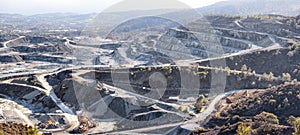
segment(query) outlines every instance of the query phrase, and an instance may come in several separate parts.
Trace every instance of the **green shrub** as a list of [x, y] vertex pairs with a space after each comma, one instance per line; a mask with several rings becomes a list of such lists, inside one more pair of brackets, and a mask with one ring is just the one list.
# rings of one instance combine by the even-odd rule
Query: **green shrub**
[[28, 131], [28, 135], [39, 135], [38, 131], [39, 133], [38, 128], [38, 127], [35, 123], [34, 127], [29, 127]]
[[293, 117], [295, 116], [290, 116], [287, 122], [293, 126], [294, 130], [294, 131], [293, 135], [300, 135], [300, 118], [299, 117], [297, 118]]
[[246, 65], [245, 64], [241, 67], [241, 71], [247, 71], [248, 69]]
[[292, 79], [291, 80], [291, 75], [288, 73], [282, 73], [282, 79], [285, 81], [291, 81]]
[[206, 96], [200, 95], [197, 99], [195, 105], [194, 103], [194, 107], [195, 107], [197, 111], [202, 112], [200, 111], [204, 109], [203, 108], [208, 102], [208, 100], [204, 97]]
[[251, 124], [250, 126], [246, 126], [246, 124], [244, 123], [242, 123], [238, 125], [237, 131], [237, 135], [251, 135], [251, 134], [253, 131]]

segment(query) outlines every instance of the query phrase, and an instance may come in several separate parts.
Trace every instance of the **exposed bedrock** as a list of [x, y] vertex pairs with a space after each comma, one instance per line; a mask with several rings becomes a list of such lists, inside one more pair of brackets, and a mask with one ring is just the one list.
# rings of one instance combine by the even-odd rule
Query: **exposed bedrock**
[[0, 56], [0, 62], [8, 62], [6, 63], [11, 62], [22, 62], [23, 61], [22, 57], [21, 57], [17, 54], [3, 54], [1, 55]]

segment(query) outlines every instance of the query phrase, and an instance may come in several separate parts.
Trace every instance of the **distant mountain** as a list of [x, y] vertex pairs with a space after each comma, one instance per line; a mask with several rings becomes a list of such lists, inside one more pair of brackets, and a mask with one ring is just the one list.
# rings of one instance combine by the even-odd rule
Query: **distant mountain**
[[[41, 31], [48, 32], [69, 30], [71, 31], [76, 30], [80, 31], [83, 35], [92, 33], [98, 35], [106, 34], [112, 31], [116, 27], [121, 24], [130, 20], [149, 16], [153, 16], [165, 18], [176, 22], [184, 25], [190, 23], [191, 21], [199, 19], [208, 14], [234, 14], [245, 15], [268, 14], [272, 14], [290, 16], [295, 16], [300, 15], [300, 0], [229, 0], [227, 1], [219, 2], [212, 5], [200, 8], [192, 9], [168, 9], [146, 10], [140, 10], [121, 12], [105, 12], [97, 14], [96, 13], [90, 14], [83, 14], [61, 13], [40, 14], [29, 16], [20, 15], [16, 14], [6, 14], [0, 13], [0, 28], [7, 29], [11, 28], [15, 29], [19, 29], [33, 31]], [[149, 22], [145, 24], [151, 24]]]
[[300, 0], [229, 0], [227, 1], [219, 2], [212, 5], [196, 9], [201, 13], [204, 14], [237, 14], [243, 15], [264, 14], [275, 14], [282, 15], [295, 16], [300, 14]]

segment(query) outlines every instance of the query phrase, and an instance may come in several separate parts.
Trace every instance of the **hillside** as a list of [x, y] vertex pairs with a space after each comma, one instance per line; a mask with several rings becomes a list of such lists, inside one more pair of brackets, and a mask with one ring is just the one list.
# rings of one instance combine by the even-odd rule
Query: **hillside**
[[237, 127], [240, 123], [244, 123], [247, 125], [252, 125], [254, 134], [268, 134], [272, 135], [283, 134], [291, 134], [295, 130], [291, 122], [292, 122], [295, 117], [299, 117], [299, 110], [297, 106], [300, 101], [299, 97], [300, 83], [286, 83], [286, 84], [275, 86], [266, 90], [251, 90], [246, 92], [242, 92], [236, 93], [230, 96], [219, 102], [217, 111], [211, 115], [211, 117], [204, 126], [207, 129], [200, 129], [193, 134], [226, 134], [231, 135], [236, 134]]
[[197, 9], [200, 13], [205, 14], [236, 14], [245, 15], [264, 14], [272, 14], [283, 15], [292, 16], [299, 15], [300, 11], [300, 1], [294, 0], [229, 0], [227, 1], [219, 2], [212, 5]]

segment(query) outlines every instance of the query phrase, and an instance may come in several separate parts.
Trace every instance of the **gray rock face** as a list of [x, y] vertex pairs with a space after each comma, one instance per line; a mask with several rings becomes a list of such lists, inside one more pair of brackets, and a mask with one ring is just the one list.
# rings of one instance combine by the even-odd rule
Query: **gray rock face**
[[[162, 29], [157, 29], [155, 28], [161, 25], [150, 26], [154, 29], [145, 29], [140, 23], [150, 18], [134, 19], [122, 24], [114, 29], [108, 36], [109, 39], [117, 40], [124, 39], [118, 43], [106, 43], [99, 46], [100, 50], [95, 53], [96, 57], [91, 58], [94, 64], [103, 65], [156, 65], [170, 63], [179, 60], [193, 59], [212, 58], [239, 52], [243, 50], [269, 47], [275, 45], [285, 46], [287, 44], [287, 40], [279, 36], [292, 36], [297, 35], [297, 26], [299, 26], [296, 18], [290, 17], [274, 16], [273, 18], [283, 18], [276, 21], [272, 20], [272, 17], [266, 17], [264, 16], [259, 18], [251, 17], [216, 15], [209, 16], [209, 15], [186, 24], [186, 26], [178, 25], [172, 28], [173, 24], [167, 27], [162, 27]], [[93, 53], [83, 53], [87, 56]], [[140, 24], [137, 26], [133, 25], [135, 24]], [[288, 21], [289, 25], [285, 24]]]
[[27, 42], [26, 38], [19, 38], [21, 39], [17, 39], [12, 41], [7, 44], [8, 47], [12, 47], [22, 45], [28, 45], [28, 40]]
[[42, 61], [46, 62], [59, 63], [66, 64], [74, 62], [71, 60], [73, 59], [67, 59], [63, 57], [59, 56], [50, 56], [38, 54], [33, 54], [29, 55], [21, 55], [21, 58], [26, 61]]
[[21, 57], [18, 55], [12, 55], [8, 54], [10, 55], [0, 55], [0, 62], [22, 62], [23, 61], [22, 57]]
[[196, 32], [177, 29], [170, 29], [167, 33], [160, 38], [156, 47], [160, 51], [164, 53], [167, 53], [171, 55], [172, 54], [167, 52], [172, 52], [176, 54], [171, 56], [178, 59], [186, 59], [195, 57], [198, 58], [206, 58], [211, 57], [217, 55], [221, 55], [227, 53], [231, 53], [235, 52], [239, 50], [242, 50], [250, 48], [250, 45], [244, 42], [232, 39], [219, 36], [217, 34], [209, 33], [202, 33]]
[[12, 48], [18, 51], [18, 52], [25, 53], [30, 53], [35, 52], [39, 53], [48, 52], [58, 52], [58, 50], [55, 46], [49, 45], [48, 46], [46, 45], [40, 46], [42, 45], [35, 45], [33, 46], [20, 46], [10, 47]]
[[110, 50], [115, 50], [120, 47], [122, 46], [119, 44], [104, 44], [100, 46], [100, 48]]
[[50, 40], [44, 37], [33, 37], [30, 36], [26, 37], [26, 38], [30, 44], [35, 44], [49, 42]]

